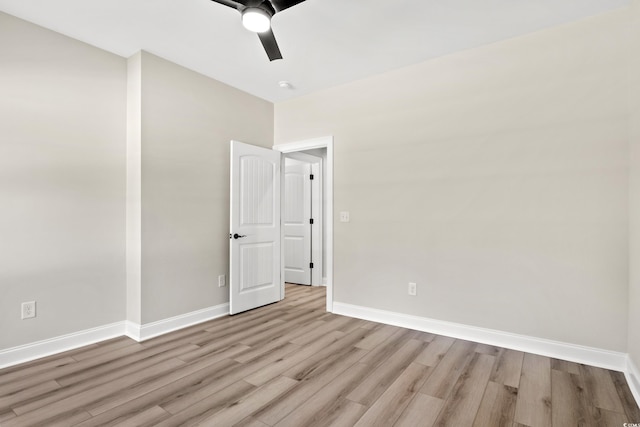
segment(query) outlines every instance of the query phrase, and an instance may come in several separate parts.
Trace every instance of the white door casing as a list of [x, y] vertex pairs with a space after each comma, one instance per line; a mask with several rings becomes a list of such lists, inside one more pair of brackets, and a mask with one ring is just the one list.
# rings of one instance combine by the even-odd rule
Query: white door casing
[[281, 154], [272, 150], [235, 141], [231, 141], [230, 238], [230, 314], [234, 314], [281, 300], [283, 298], [281, 282], [281, 249], [280, 202]]
[[[326, 174], [324, 174], [323, 181], [326, 188], [326, 210], [328, 214], [325, 219], [326, 229], [326, 248], [327, 252], [326, 263], [326, 311], [333, 312], [333, 211], [333, 161], [334, 143], [332, 135], [313, 139], [289, 143], [274, 145], [274, 150], [288, 154], [308, 150], [322, 148], [326, 148]], [[284, 270], [282, 276], [282, 287], [284, 290]]]
[[284, 174], [284, 209], [282, 213], [284, 256], [283, 260], [284, 266], [285, 282], [307, 285], [311, 285], [311, 226], [310, 221], [311, 217], [311, 165], [294, 159], [285, 159]]

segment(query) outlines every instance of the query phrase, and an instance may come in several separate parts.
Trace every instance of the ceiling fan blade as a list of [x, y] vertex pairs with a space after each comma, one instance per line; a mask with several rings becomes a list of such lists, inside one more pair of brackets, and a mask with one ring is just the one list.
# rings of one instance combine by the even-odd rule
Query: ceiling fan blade
[[270, 2], [275, 10], [276, 12], [280, 12], [286, 9], [296, 5], [306, 0], [270, 0]]
[[243, 3], [239, 1], [227, 0], [212, 0], [212, 1], [235, 9], [240, 11], [245, 8], [244, 7]]
[[282, 59], [281, 53], [276, 41], [273, 31], [270, 29], [263, 33], [257, 33], [264, 48], [271, 62], [278, 59]]

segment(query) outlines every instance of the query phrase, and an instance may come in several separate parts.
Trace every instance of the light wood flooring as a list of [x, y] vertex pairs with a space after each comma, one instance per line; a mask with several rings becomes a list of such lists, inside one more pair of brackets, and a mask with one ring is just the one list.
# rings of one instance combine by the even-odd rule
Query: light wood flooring
[[220, 426], [436, 426], [623, 426], [624, 422], [640, 423], [640, 413], [622, 373], [481, 344], [325, 313], [325, 289], [287, 285], [285, 301], [235, 316], [221, 318], [140, 343], [121, 337], [0, 371], [0, 426], [166, 426], [189, 425]]

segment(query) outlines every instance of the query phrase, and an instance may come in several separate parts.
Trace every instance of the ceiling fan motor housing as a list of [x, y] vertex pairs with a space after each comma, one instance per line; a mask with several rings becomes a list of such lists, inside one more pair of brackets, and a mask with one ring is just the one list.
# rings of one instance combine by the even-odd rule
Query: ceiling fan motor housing
[[305, 1], [306, 0], [211, 0], [217, 3], [236, 9], [241, 13], [243, 24], [246, 28], [257, 33], [260, 40], [271, 62], [283, 58], [270, 25], [270, 20], [275, 14]]

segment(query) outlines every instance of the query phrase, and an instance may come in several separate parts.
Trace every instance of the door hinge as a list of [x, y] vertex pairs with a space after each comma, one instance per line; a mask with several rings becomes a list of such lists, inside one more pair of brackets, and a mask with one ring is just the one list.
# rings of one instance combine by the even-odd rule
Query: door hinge
[[310, 176], [310, 180], [314, 180], [314, 176], [312, 173]]
[[314, 265], [312, 261], [310, 264], [310, 268], [313, 269], [314, 267]]
[[310, 220], [310, 224], [313, 225], [314, 224], [314, 220], [312, 217]]

